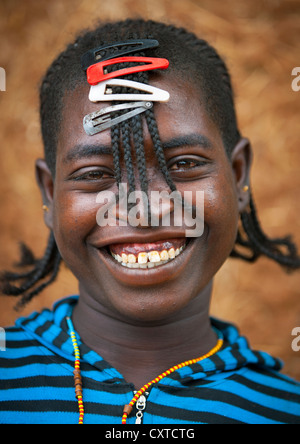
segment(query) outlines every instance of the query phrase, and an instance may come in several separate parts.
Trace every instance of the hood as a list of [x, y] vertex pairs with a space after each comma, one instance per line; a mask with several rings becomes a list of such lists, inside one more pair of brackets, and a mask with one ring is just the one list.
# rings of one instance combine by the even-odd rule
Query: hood
[[[264, 352], [251, 350], [247, 340], [240, 335], [236, 327], [215, 318], [211, 318], [212, 325], [218, 332], [218, 336], [224, 339], [224, 346], [217, 354], [198, 363], [178, 370], [162, 380], [159, 384], [170, 385], [179, 385], [208, 378], [212, 375], [227, 374], [248, 366], [279, 371], [282, 367], [282, 362]], [[78, 300], [78, 296], [72, 296], [55, 303], [53, 310], [46, 309], [39, 313], [35, 312], [27, 318], [21, 318], [16, 322], [16, 326], [23, 329], [27, 334], [56, 355], [62, 358], [62, 365], [65, 360], [74, 362], [73, 346], [68, 331], [66, 318], [71, 316], [74, 308]], [[121, 374], [95, 352], [79, 341], [82, 362], [93, 366], [97, 371], [93, 372], [93, 377], [98, 381], [110, 383], [125, 382]]]

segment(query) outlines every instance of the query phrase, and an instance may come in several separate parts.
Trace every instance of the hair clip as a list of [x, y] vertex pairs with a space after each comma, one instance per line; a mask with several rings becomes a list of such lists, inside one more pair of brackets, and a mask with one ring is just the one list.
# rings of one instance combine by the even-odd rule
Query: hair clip
[[[129, 103], [111, 106], [96, 112], [90, 114], [85, 116], [83, 120], [83, 125], [85, 130], [87, 134], [91, 136], [103, 131], [116, 125], [148, 110], [152, 108], [153, 104], [150, 102], [137, 102], [135, 103]], [[127, 110], [132, 108], [133, 110], [119, 116], [112, 118], [112, 114], [116, 113], [123, 110]]]
[[[167, 69], [169, 66], [169, 61], [166, 59], [157, 58], [137, 57], [122, 57], [119, 58], [101, 62], [90, 66], [87, 70], [87, 80], [90, 85], [95, 85], [102, 81], [118, 77], [140, 72], [158, 69]], [[120, 69], [116, 71], [109, 73], [105, 73], [105, 68], [109, 66], [124, 63], [134, 63], [132, 62], [140, 63], [144, 63], [143, 65], [139, 65], [128, 68]]]
[[[90, 66], [94, 64], [98, 61], [104, 61], [119, 57], [130, 54], [143, 51], [149, 49], [153, 49], [158, 47], [160, 43], [156, 40], [148, 39], [140, 39], [138, 40], [129, 40], [95, 48], [87, 52], [81, 57], [81, 61], [82, 67], [85, 71]], [[110, 49], [115, 50], [117, 49], [120, 48], [119, 51], [113, 52], [108, 52]], [[103, 51], [105, 51], [106, 55], [102, 55]]]
[[[167, 91], [148, 85], [138, 82], [131, 81], [122, 79], [110, 79], [92, 86], [91, 85], [89, 96], [89, 100], [93, 102], [103, 101], [107, 102], [116, 101], [141, 101], [162, 102], [166, 102], [170, 100], [170, 95]], [[132, 94], [128, 93], [122, 94], [113, 94], [112, 87], [119, 87], [126, 87], [135, 90], [146, 92], [148, 94]]]

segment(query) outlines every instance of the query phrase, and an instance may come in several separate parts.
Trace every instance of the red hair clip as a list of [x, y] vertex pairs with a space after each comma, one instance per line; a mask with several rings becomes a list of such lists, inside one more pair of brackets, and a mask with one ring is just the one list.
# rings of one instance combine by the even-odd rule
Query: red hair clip
[[[169, 66], [169, 60], [160, 58], [136, 57], [121, 57], [114, 59], [100, 62], [90, 66], [87, 70], [87, 80], [90, 85], [96, 85], [101, 82], [118, 77], [140, 72], [158, 69], [167, 69]], [[133, 67], [121, 69], [110, 73], [105, 73], [105, 68], [109, 66], [124, 63], [145, 63], [142, 65], [138, 65]]]

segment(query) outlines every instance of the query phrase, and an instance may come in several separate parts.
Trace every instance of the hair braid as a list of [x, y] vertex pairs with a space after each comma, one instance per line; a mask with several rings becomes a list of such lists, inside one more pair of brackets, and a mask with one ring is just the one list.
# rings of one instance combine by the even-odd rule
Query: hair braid
[[113, 155], [114, 168], [116, 181], [118, 185], [121, 183], [121, 175], [120, 154], [120, 128], [118, 124], [111, 129], [111, 143]]
[[148, 126], [151, 137], [153, 142], [154, 148], [159, 164], [160, 168], [167, 183], [171, 191], [176, 191], [176, 187], [171, 178], [167, 165], [162, 144], [161, 141], [156, 121], [153, 110], [147, 110], [145, 113]]
[[135, 179], [133, 166], [131, 150], [130, 135], [130, 128], [128, 124], [128, 122], [121, 122], [122, 143], [123, 141], [124, 157], [125, 163], [129, 188], [128, 192], [131, 193], [135, 191]]
[[[252, 256], [245, 256], [235, 250], [232, 252], [232, 256], [242, 258], [252, 262], [259, 258], [260, 256], [264, 255], [290, 270], [300, 268], [300, 259], [295, 245], [291, 240], [290, 236], [272, 239], [268, 238], [262, 230], [257, 217], [257, 214], [252, 195], [250, 197], [250, 212], [243, 212], [241, 215], [241, 219], [243, 228], [248, 237], [248, 241], [244, 241], [240, 232], [238, 233], [237, 244], [247, 248], [252, 252]], [[287, 252], [282, 251], [283, 247]]]
[[[35, 260], [32, 265], [34, 265], [33, 269], [27, 273], [17, 273], [3, 272], [0, 278], [0, 284], [2, 292], [7, 295], [16, 296], [23, 295], [18, 305], [19, 306], [25, 305], [28, 302], [37, 294], [41, 292], [49, 283], [54, 281], [58, 273], [61, 260], [61, 257], [57, 247], [53, 233], [51, 232], [46, 250], [43, 258], [39, 260]], [[36, 286], [39, 282], [48, 277], [50, 276], [49, 280], [42, 284]], [[22, 283], [18, 286], [11, 284], [19, 280]], [[26, 265], [24, 260], [23, 263], [17, 264], [20, 266]], [[26, 249], [28, 251], [27, 246]]]
[[132, 130], [135, 150], [138, 168], [141, 189], [147, 196], [148, 190], [147, 167], [146, 162], [144, 146], [143, 128], [142, 124], [142, 120], [141, 116], [137, 116], [132, 119]]

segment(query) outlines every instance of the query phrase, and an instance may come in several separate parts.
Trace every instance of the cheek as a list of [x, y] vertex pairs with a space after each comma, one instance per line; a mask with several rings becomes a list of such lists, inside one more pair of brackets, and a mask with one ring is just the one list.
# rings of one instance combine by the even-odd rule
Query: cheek
[[238, 202], [235, 189], [232, 183], [224, 178], [226, 180], [221, 180], [215, 185], [207, 189], [205, 195], [205, 222], [208, 226], [210, 235], [212, 239], [218, 246], [218, 248], [223, 249], [225, 253], [229, 255], [235, 244], [237, 234], [239, 217]]
[[59, 249], [63, 258], [68, 262], [68, 259], [77, 254], [79, 250], [83, 249], [85, 240], [89, 233], [96, 228], [96, 216], [99, 205], [96, 201], [96, 194], [92, 193], [80, 193], [72, 192], [56, 193], [55, 197], [54, 216], [54, 232]]
[[[224, 247], [224, 251], [230, 252], [234, 245], [236, 239], [239, 217], [238, 202], [233, 181], [230, 172], [220, 175], [215, 178], [211, 177], [193, 185], [181, 187], [181, 191], [186, 197], [185, 199], [189, 205], [193, 205], [197, 212], [196, 219], [204, 217], [204, 229], [209, 235], [210, 239], [214, 241], [218, 248]], [[203, 192], [204, 204], [200, 196], [199, 191]], [[198, 190], [198, 201], [196, 198]]]

